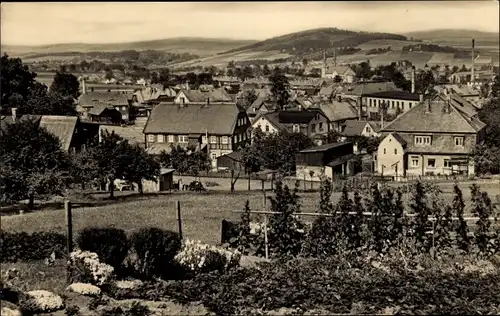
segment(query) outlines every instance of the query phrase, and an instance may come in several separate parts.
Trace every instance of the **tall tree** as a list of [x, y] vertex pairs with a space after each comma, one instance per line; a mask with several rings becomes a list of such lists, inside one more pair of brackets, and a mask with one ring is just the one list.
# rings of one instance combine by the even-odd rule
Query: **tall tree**
[[272, 76], [269, 78], [272, 84], [271, 91], [274, 99], [278, 106], [281, 110], [287, 105], [291, 96], [289, 91], [290, 89], [289, 83], [287, 77], [279, 71], [280, 70], [275, 69]]
[[26, 114], [45, 115], [56, 115], [69, 116], [78, 114], [74, 103], [73, 97], [69, 96], [64, 96], [58, 93], [50, 91], [49, 93], [44, 85], [36, 83], [36, 89], [32, 90], [27, 101], [19, 106], [18, 111], [20, 115]]
[[0, 140], [0, 177], [5, 186], [4, 195], [7, 200], [16, 201], [24, 199], [29, 199], [29, 208], [33, 209], [35, 198], [45, 198], [51, 195], [63, 193], [69, 182], [68, 174], [70, 163], [67, 153], [63, 152], [58, 138], [39, 126], [38, 122], [28, 120], [7, 125]]
[[56, 93], [60, 94], [63, 96], [70, 96], [76, 99], [79, 95], [79, 83], [77, 78], [73, 74], [69, 73], [65, 73], [57, 72], [50, 87], [50, 91]]
[[28, 66], [24, 65], [20, 58], [11, 58], [5, 53], [1, 58], [1, 71], [0, 75], [1, 81], [1, 106], [18, 107], [28, 99], [30, 92], [35, 86], [35, 79], [37, 74], [29, 70]]
[[148, 154], [145, 149], [136, 144], [137, 145], [130, 146], [126, 149], [128, 153], [124, 158], [124, 178], [138, 185], [139, 193], [143, 195], [143, 180], [148, 180], [152, 181], [157, 182], [160, 174], [160, 164], [153, 156]]

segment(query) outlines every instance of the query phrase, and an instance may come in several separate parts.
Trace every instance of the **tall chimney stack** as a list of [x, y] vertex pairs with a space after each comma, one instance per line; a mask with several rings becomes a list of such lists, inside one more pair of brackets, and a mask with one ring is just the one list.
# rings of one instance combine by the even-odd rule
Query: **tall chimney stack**
[[474, 84], [475, 80], [475, 51], [475, 39], [472, 39], [472, 58], [471, 75], [471, 83]]
[[415, 93], [415, 66], [412, 66], [411, 71], [411, 93]]

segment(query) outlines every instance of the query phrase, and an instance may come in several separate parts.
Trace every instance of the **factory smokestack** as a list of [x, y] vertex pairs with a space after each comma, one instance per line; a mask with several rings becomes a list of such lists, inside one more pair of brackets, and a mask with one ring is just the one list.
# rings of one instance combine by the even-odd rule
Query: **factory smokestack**
[[411, 71], [411, 93], [415, 93], [415, 66], [412, 66]]
[[475, 39], [472, 39], [472, 58], [471, 75], [471, 83], [474, 84], [475, 80], [475, 62], [474, 64], [475, 58]]

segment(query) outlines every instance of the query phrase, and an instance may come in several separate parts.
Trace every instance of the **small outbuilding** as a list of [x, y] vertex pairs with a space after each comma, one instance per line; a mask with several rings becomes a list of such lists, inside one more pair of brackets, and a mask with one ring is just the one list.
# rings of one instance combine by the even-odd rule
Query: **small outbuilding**
[[174, 188], [173, 174], [176, 169], [161, 168], [160, 172], [160, 176], [158, 177], [158, 181], [156, 182], [149, 180], [143, 180], [143, 192], [161, 192], [168, 191]]

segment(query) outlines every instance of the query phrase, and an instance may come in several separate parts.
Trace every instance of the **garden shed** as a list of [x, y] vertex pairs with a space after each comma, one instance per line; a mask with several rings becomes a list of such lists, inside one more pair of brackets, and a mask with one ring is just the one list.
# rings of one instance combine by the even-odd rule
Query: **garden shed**
[[143, 191], [146, 192], [161, 192], [168, 191], [174, 188], [173, 183], [173, 174], [175, 170], [176, 169], [173, 169], [161, 168], [160, 173], [160, 175], [157, 182], [155, 183], [154, 181], [148, 180], [143, 180]]

